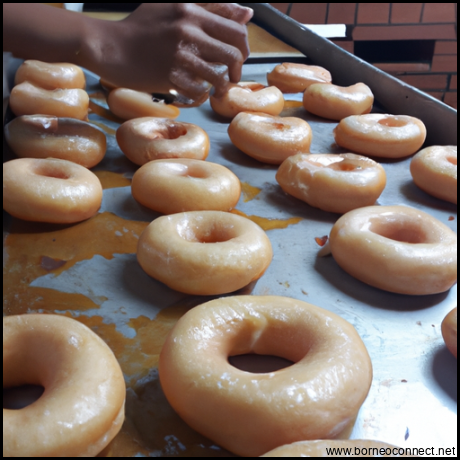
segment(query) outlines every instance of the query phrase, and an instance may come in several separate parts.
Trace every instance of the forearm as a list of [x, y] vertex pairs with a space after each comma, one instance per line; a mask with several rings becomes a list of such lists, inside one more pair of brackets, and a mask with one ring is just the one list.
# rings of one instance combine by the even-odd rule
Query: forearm
[[78, 64], [80, 60], [80, 52], [85, 31], [87, 18], [83, 15], [37, 3], [3, 3], [3, 51], [11, 51], [14, 56], [25, 59], [35, 59], [50, 62], [69, 62]]

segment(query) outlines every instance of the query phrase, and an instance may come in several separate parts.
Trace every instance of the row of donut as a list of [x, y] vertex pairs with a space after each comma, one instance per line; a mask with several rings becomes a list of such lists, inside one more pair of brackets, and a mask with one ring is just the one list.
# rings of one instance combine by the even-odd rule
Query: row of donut
[[[222, 166], [188, 160], [151, 161], [152, 159], [175, 156], [194, 156], [202, 160], [206, 158], [209, 148], [209, 137], [200, 127], [171, 120], [147, 117], [134, 119], [123, 123], [117, 131], [117, 141], [127, 156], [137, 164], [144, 164], [134, 176], [132, 189], [134, 197], [150, 208], [168, 214], [178, 212], [208, 209], [230, 210], [239, 199], [240, 189], [237, 178]], [[383, 189], [387, 180], [383, 168], [372, 160], [352, 154], [341, 155], [325, 154], [318, 155], [294, 154], [298, 151], [309, 151], [311, 132], [309, 124], [300, 119], [276, 117], [259, 113], [240, 112], [229, 125], [229, 136], [241, 150], [258, 149], [262, 152], [281, 151], [288, 143], [287, 156], [277, 174], [277, 179], [284, 190], [312, 205], [327, 211], [346, 213], [353, 209], [373, 205]], [[25, 160], [17, 160], [4, 165], [4, 208], [15, 216], [31, 220], [46, 220], [54, 222], [75, 222], [89, 217], [98, 211], [102, 195], [97, 179], [88, 172], [70, 172], [78, 167], [64, 164], [61, 172], [57, 162]], [[412, 267], [411, 275], [412, 283], [400, 283], [392, 275], [389, 283], [382, 283], [379, 273], [371, 281], [367, 272], [363, 274], [338, 254], [342, 244], [331, 244], [332, 251], [342, 268], [368, 284], [404, 294], [429, 294], [449, 289], [456, 282], [456, 270], [453, 266], [451, 254], [456, 245], [453, 232], [429, 216], [416, 214], [406, 217], [413, 227], [413, 238], [426, 239], [422, 222], [429, 222], [430, 229], [444, 242], [432, 241], [429, 250], [435, 249], [439, 257], [424, 268], [413, 263], [419, 257], [430, 260], [422, 254], [412, 254], [401, 261], [406, 269]], [[61, 130], [58, 119], [42, 116], [24, 116], [12, 121], [6, 128], [6, 138], [15, 151], [28, 155], [32, 151], [48, 157], [64, 150], [78, 153], [89, 145], [101, 147], [100, 132], [82, 122], [64, 122]], [[387, 129], [406, 132], [408, 127], [416, 127], [417, 136], [411, 142], [419, 146], [425, 136], [424, 125], [419, 121], [407, 123], [390, 123], [384, 118], [385, 122], [376, 124], [385, 133], [380, 142], [387, 143], [388, 135]], [[376, 247], [388, 249], [390, 241], [396, 260], [400, 260], [398, 245], [401, 231], [393, 226], [386, 229], [383, 220], [380, 226], [386, 237], [383, 243], [375, 241]], [[91, 184], [75, 199], [71, 189], [79, 186], [80, 178], [85, 175]], [[413, 211], [404, 209], [395, 210], [398, 222]], [[452, 158], [445, 161], [455, 172], [454, 188], [456, 198], [456, 166]], [[433, 281], [426, 283], [434, 267], [433, 263], [439, 267]], [[31, 183], [36, 183], [41, 193], [35, 193]], [[46, 180], [55, 186], [47, 187], [40, 185]], [[404, 136], [399, 132], [391, 137], [400, 139]], [[32, 172], [29, 178], [23, 178], [26, 171]], [[231, 292], [222, 286], [219, 293]], [[67, 205], [55, 197], [70, 201]], [[50, 194], [47, 198], [42, 190], [48, 190]], [[384, 209], [378, 209], [377, 215], [381, 215]], [[44, 207], [45, 217], [39, 215]], [[258, 276], [266, 270], [267, 262]], [[429, 156], [430, 151], [419, 154]], [[369, 236], [374, 236], [376, 232], [372, 230]], [[228, 94], [237, 88], [232, 86]], [[254, 279], [251, 273], [248, 282]], [[379, 143], [374, 139], [371, 144]]]
[[[372, 379], [372, 366], [368, 352], [352, 325], [335, 314], [298, 300], [279, 297], [237, 296], [213, 300], [192, 309], [181, 318], [169, 335], [161, 350], [159, 368], [161, 385], [170, 404], [191, 427], [231, 452], [244, 456], [282, 457], [295, 456], [329, 456], [330, 449], [348, 448], [365, 456], [414, 456], [413, 450], [370, 440], [331, 440], [352, 426], [359, 410], [368, 393]], [[40, 383], [46, 391], [35, 403], [21, 410], [3, 410], [3, 456], [54, 457], [95, 456], [108, 445], [121, 429], [125, 415], [125, 382], [118, 362], [107, 344], [86, 326], [73, 319], [58, 315], [28, 314], [3, 318], [3, 349], [4, 387], [8, 388], [28, 381]], [[229, 356], [246, 352], [275, 354], [293, 362], [288, 368], [267, 374], [255, 374], [238, 370], [229, 363]], [[29, 436], [22, 436], [25, 427]]]

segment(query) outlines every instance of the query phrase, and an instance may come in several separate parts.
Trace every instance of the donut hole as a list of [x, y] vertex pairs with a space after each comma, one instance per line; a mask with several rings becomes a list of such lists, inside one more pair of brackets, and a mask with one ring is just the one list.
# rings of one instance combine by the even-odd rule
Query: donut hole
[[239, 86], [250, 91], [255, 92], [262, 90], [266, 88], [266, 86], [260, 83], [256, 82], [248, 82], [250, 83], [246, 83], [238, 85]]
[[184, 173], [184, 177], [185, 176], [198, 179], [205, 179], [209, 177], [210, 175], [209, 171], [208, 171], [199, 165], [190, 165]]
[[286, 125], [282, 123], [276, 122], [277, 123], [272, 123], [272, 128], [279, 130], [286, 130], [284, 129], [288, 128], [287, 125]]
[[450, 157], [447, 157], [447, 161], [452, 164], [452, 165], [457, 166], [457, 157], [452, 156], [448, 156]]
[[161, 125], [155, 124], [149, 131], [144, 133], [147, 139], [153, 140], [166, 139], [173, 140], [178, 138], [187, 134], [187, 130], [185, 126], [178, 124], [173, 123], [166, 125]]
[[232, 239], [236, 236], [235, 231], [233, 227], [218, 223], [215, 223], [208, 226], [192, 226], [184, 225], [178, 228], [179, 235], [188, 242], [205, 244], [214, 243], [221, 243], [226, 242]]
[[407, 125], [407, 121], [396, 117], [387, 117], [389, 118], [384, 118], [378, 121], [378, 124], [392, 128], [393, 127], [403, 127]]
[[329, 168], [338, 171], [349, 172], [363, 169], [361, 165], [355, 163], [344, 161], [340, 162], [336, 162], [330, 165]]
[[36, 401], [41, 397], [44, 392], [44, 387], [40, 385], [35, 385], [28, 384], [7, 388], [3, 388], [3, 409], [18, 410], [26, 407], [30, 405]]
[[42, 166], [38, 167], [35, 171], [36, 174], [40, 176], [58, 179], [66, 180], [70, 178], [71, 176], [72, 175], [65, 171], [61, 168], [48, 165], [49, 166]]
[[259, 374], [275, 372], [286, 368], [294, 364], [294, 362], [284, 358], [272, 355], [264, 355], [251, 353], [240, 355], [230, 356], [228, 359], [229, 363], [234, 367], [240, 370], [251, 373]]
[[427, 236], [421, 228], [414, 223], [400, 222], [385, 222], [379, 221], [371, 224], [370, 229], [373, 232], [383, 237], [399, 242], [413, 244], [418, 244], [429, 243]]

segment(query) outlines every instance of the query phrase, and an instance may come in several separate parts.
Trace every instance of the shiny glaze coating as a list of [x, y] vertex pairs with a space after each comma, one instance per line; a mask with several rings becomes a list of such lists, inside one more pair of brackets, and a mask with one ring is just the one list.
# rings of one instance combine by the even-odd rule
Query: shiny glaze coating
[[442, 335], [447, 347], [452, 354], [457, 358], [457, 306], [445, 317], [441, 325]]
[[106, 151], [106, 136], [101, 130], [86, 122], [71, 118], [60, 118], [50, 115], [25, 115], [14, 119], [4, 127], [5, 138], [9, 146], [18, 157], [25, 158], [58, 158], [74, 162], [88, 168], [95, 166], [103, 159]]
[[312, 131], [309, 124], [305, 121], [299, 118], [293, 117], [281, 117], [260, 113], [240, 112], [232, 121], [229, 126], [228, 131], [230, 139], [235, 146], [248, 155], [262, 162], [272, 164], [281, 164], [286, 158], [299, 153], [309, 153], [312, 140]]
[[374, 156], [388, 158], [399, 158], [408, 156], [413, 154], [419, 150], [425, 140], [426, 134], [426, 128], [422, 121], [414, 117], [402, 115], [374, 114], [366, 114], [350, 116], [342, 119], [334, 131], [335, 141], [342, 147], [354, 152], [369, 156]]
[[284, 191], [314, 207], [330, 212], [343, 213], [360, 207], [373, 205], [384, 189], [386, 184], [386, 176], [384, 168], [379, 164], [369, 158], [353, 154], [315, 154], [309, 155], [299, 154], [286, 159], [280, 167], [276, 175], [276, 180]]
[[221, 165], [200, 160], [188, 159], [167, 159], [165, 160], [154, 160], [142, 166], [134, 175], [132, 181], [132, 193], [134, 198], [143, 205], [158, 212], [165, 214], [170, 214], [187, 211], [207, 210], [228, 211], [234, 208], [240, 198], [241, 190], [241, 185], [238, 177], [227, 168]]
[[302, 92], [311, 85], [315, 83], [331, 83], [332, 79], [330, 72], [322, 67], [317, 66], [293, 63], [283, 63], [276, 66], [272, 71], [267, 74], [267, 81], [269, 86], [275, 86], [284, 93], [295, 93]]
[[258, 83], [242, 82], [236, 85], [229, 85], [228, 90], [223, 96], [218, 98], [214, 96], [210, 96], [210, 103], [213, 110], [217, 113], [227, 118], [234, 118], [239, 112], [261, 112], [267, 114], [276, 116], [280, 114], [284, 107], [284, 98], [282, 92], [274, 86], [266, 87]]
[[59, 117], [64, 117], [75, 118], [81, 120], [86, 120], [88, 115], [89, 99], [88, 94], [83, 89], [60, 89], [48, 90], [34, 85], [28, 82], [24, 82], [17, 85], [12, 89], [9, 102], [11, 109], [16, 116], [38, 114], [53, 115]]
[[154, 101], [151, 94], [141, 92], [125, 88], [116, 88], [110, 92], [107, 101], [109, 107], [112, 113], [124, 120], [128, 120], [143, 117], [162, 117], [174, 119], [179, 115], [180, 111], [177, 107], [160, 102]]
[[[407, 450], [383, 442], [370, 440], [315, 440], [311, 441], [302, 441], [280, 447], [269, 452], [261, 457], [329, 457], [334, 456], [326, 449], [337, 449], [336, 453], [341, 449], [350, 449], [351, 453], [358, 457], [413, 457], [410, 454], [406, 455]], [[409, 452], [413, 451], [409, 447]]]
[[3, 317], [3, 388], [10, 388], [26, 384], [36, 384], [44, 387], [44, 394], [31, 405], [19, 410], [3, 409], [3, 457], [62, 457], [95, 456], [111, 441], [121, 428], [124, 418], [125, 383], [121, 369], [113, 353], [103, 340], [81, 323], [63, 316], [38, 314]]
[[124, 122], [117, 130], [116, 137], [119, 147], [128, 158], [136, 164], [141, 165], [153, 160], [173, 158], [190, 158], [200, 160], [204, 160], [208, 155], [210, 145], [207, 133], [199, 127], [190, 123], [176, 121], [166, 118], [143, 117]]
[[422, 150], [415, 155], [411, 161], [410, 170], [413, 179], [417, 186], [429, 194], [438, 198], [457, 204], [457, 146], [431, 146]]
[[[299, 300], [274, 296], [236, 296], [214, 300], [192, 309], [181, 318], [166, 340], [160, 355], [159, 371], [161, 384], [168, 401], [186, 423], [221, 446], [240, 456], [259, 456], [278, 446], [301, 440], [336, 437], [353, 422], [361, 405], [367, 396], [372, 381], [372, 366], [367, 350], [353, 326], [336, 314]], [[242, 371], [229, 364], [228, 357], [250, 353], [277, 356], [293, 361], [293, 365], [275, 372], [259, 374]]]
[[303, 98], [303, 105], [306, 110], [318, 116], [325, 118], [339, 121], [344, 118], [353, 115], [368, 114], [371, 110], [373, 105], [374, 99], [373, 93], [368, 86], [362, 83], [358, 83], [348, 87], [343, 87], [331, 84], [321, 83], [317, 83], [309, 86], [304, 93]]
[[19, 67], [15, 75], [15, 85], [27, 81], [35, 85], [45, 89], [52, 90], [57, 88], [68, 89], [84, 89], [86, 84], [85, 76], [81, 68], [73, 64], [67, 63], [50, 63], [34, 60], [25, 60]]
[[245, 286], [262, 276], [270, 263], [273, 255], [270, 241], [264, 231], [256, 224], [244, 217], [221, 211], [194, 211], [163, 216], [153, 221], [141, 235], [138, 246], [137, 257], [140, 264], [147, 274], [180, 292], [197, 295], [214, 295], [232, 292]]
[[329, 241], [331, 251], [337, 263], [349, 274], [372, 286], [395, 293], [414, 295], [425, 295], [445, 292], [457, 282], [457, 235], [447, 226], [425, 212], [405, 206], [371, 206], [352, 211], [341, 217], [332, 228]]
[[30, 221], [56, 223], [72, 223], [79, 222], [95, 215], [99, 209], [102, 201], [102, 186], [97, 176], [84, 167], [70, 161], [58, 159], [37, 159], [21, 158], [9, 161], [3, 164], [3, 209], [18, 218]]

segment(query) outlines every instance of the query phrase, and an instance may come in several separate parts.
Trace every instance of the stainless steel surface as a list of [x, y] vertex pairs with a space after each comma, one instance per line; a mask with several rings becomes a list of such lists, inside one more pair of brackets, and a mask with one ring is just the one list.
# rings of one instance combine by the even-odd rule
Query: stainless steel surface
[[[275, 229], [267, 232], [274, 249], [273, 261], [265, 274], [253, 287], [252, 295], [280, 295], [301, 299], [337, 313], [354, 325], [369, 350], [374, 369], [374, 377], [370, 393], [360, 411], [351, 437], [380, 440], [404, 447], [453, 447], [457, 445], [456, 415], [457, 391], [457, 364], [444, 345], [440, 330], [440, 322], [457, 303], [457, 286], [444, 294], [418, 297], [392, 294], [364, 285], [341, 270], [332, 257], [317, 258], [319, 247], [314, 239], [328, 234], [338, 215], [317, 210], [285, 194], [275, 182], [276, 167], [264, 165], [243, 154], [232, 145], [227, 134], [228, 122], [214, 114], [208, 102], [199, 108], [182, 109], [179, 120], [195, 123], [207, 131], [212, 142], [208, 160], [229, 167], [243, 182], [261, 190], [254, 199], [240, 199], [236, 208], [244, 213], [278, 221], [298, 217], [302, 220], [283, 229]], [[153, 320], [161, 310], [188, 297], [169, 289], [145, 275], [138, 266], [135, 254], [115, 254], [112, 259], [97, 256], [80, 262], [57, 276], [52, 273], [35, 279], [31, 284], [64, 292], [82, 294], [90, 299], [98, 299], [99, 309], [83, 312], [87, 316], [100, 315], [106, 324], [115, 324], [117, 330], [129, 338], [137, 333], [129, 326], [129, 319], [144, 316]], [[424, 210], [456, 230], [457, 222], [457, 207], [429, 196], [414, 186], [409, 171], [410, 159], [383, 163], [389, 182], [378, 203], [382, 205], [403, 204]], [[149, 222], [158, 215], [137, 204], [131, 196], [130, 187], [105, 189], [101, 212], [109, 211], [125, 219]], [[285, 110], [283, 115], [297, 116], [308, 121], [313, 129], [312, 153], [342, 152], [334, 142], [332, 131], [336, 124], [308, 115], [301, 107]], [[113, 135], [108, 135], [108, 150], [106, 158], [96, 169], [132, 175], [136, 168], [121, 153]], [[151, 456], [187, 455], [186, 440], [176, 439], [174, 449], [168, 450], [170, 439], [165, 435], [164, 446], [150, 452]], [[245, 65], [243, 79], [266, 82], [265, 76], [274, 64]], [[90, 119], [116, 130], [117, 124], [93, 114]], [[157, 384], [157, 372], [153, 370], [140, 384]], [[89, 93], [98, 90], [98, 78], [89, 74]], [[299, 100], [301, 95], [286, 97]]]

